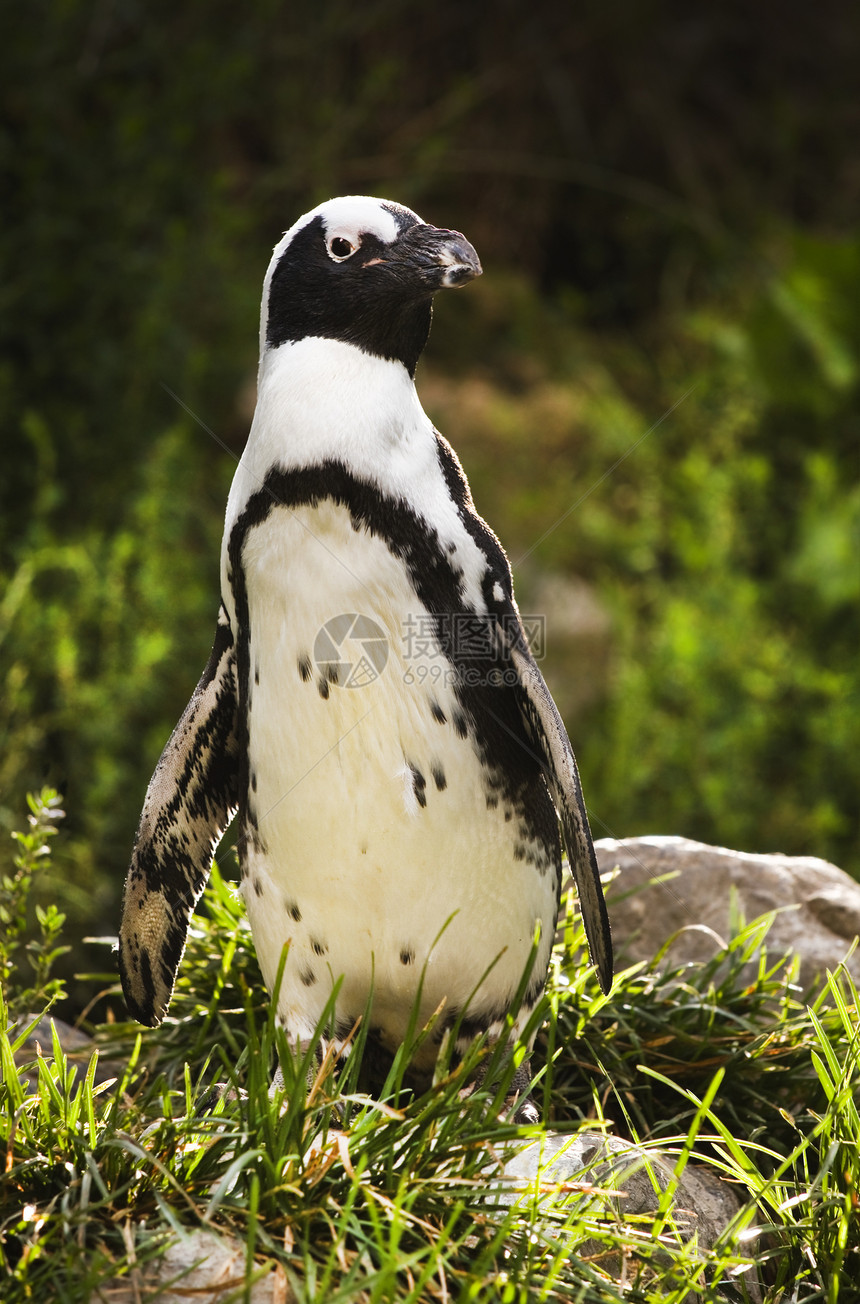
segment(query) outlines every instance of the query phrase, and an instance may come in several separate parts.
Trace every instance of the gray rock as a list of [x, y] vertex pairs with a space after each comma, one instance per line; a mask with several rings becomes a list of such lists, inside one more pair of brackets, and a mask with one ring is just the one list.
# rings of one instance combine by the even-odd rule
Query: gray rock
[[[15, 1055], [15, 1064], [21, 1069], [20, 1078], [33, 1090], [39, 1081], [36, 1060], [40, 1057], [53, 1061], [53, 1042], [52, 1027], [56, 1029], [58, 1039], [68, 1063], [76, 1066], [80, 1077], [86, 1073], [92, 1053], [96, 1047], [90, 1036], [55, 1016], [43, 1016], [39, 1021]], [[100, 1057], [95, 1070], [94, 1083], [98, 1085], [119, 1076], [121, 1071], [116, 1064]], [[34, 1015], [26, 1015], [19, 1023], [18, 1030], [22, 1030], [32, 1022]]]
[[[789, 953], [800, 955], [800, 983], [807, 992], [826, 972], [840, 965], [860, 931], [860, 885], [836, 867], [819, 858], [738, 852], [677, 837], [651, 836], [621, 840], [603, 839], [594, 844], [602, 874], [620, 868], [607, 896], [618, 966], [653, 959], [666, 942], [676, 934], [666, 954], [665, 965], [710, 961], [723, 948], [730, 935], [733, 893], [747, 923], [772, 910], [778, 911], [764, 944], [773, 961]], [[860, 981], [860, 952], [846, 962], [855, 981]], [[662, 875], [674, 875], [668, 882], [654, 882]]]
[[108, 1282], [94, 1290], [90, 1304], [141, 1304], [145, 1301], [156, 1301], [160, 1304], [188, 1304], [189, 1299], [198, 1304], [232, 1304], [240, 1299], [251, 1304], [293, 1304], [295, 1297], [282, 1266], [271, 1261], [256, 1265], [253, 1283], [245, 1294], [247, 1251], [243, 1242], [227, 1234], [219, 1235], [207, 1230], [198, 1229], [176, 1238], [161, 1257], [147, 1266], [132, 1270], [128, 1277]]
[[[509, 1205], [536, 1197], [552, 1206], [579, 1204], [594, 1212], [602, 1211], [620, 1224], [642, 1215], [657, 1214], [663, 1193], [675, 1182], [675, 1157], [656, 1149], [646, 1149], [600, 1132], [585, 1132], [571, 1137], [548, 1132], [542, 1139], [527, 1144], [505, 1163], [496, 1192], [500, 1202]], [[675, 1187], [670, 1207], [669, 1228], [685, 1243], [695, 1237], [699, 1249], [711, 1250], [743, 1205], [734, 1189], [713, 1171], [688, 1163]], [[576, 1253], [597, 1262], [612, 1276], [618, 1277], [622, 1269], [618, 1255], [595, 1239], [578, 1245]], [[761, 1299], [757, 1284], [747, 1276], [746, 1284], [752, 1300]], [[752, 1254], [755, 1247], [747, 1242], [746, 1250]]]
[[[605, 1208], [607, 1200], [620, 1221], [633, 1215], [656, 1213], [663, 1193], [674, 1180], [675, 1158], [657, 1149], [639, 1147], [616, 1137], [589, 1131], [570, 1137], [551, 1132], [524, 1147], [504, 1167], [503, 1201], [511, 1205], [526, 1192], [534, 1193], [538, 1177], [543, 1190], [576, 1180], [613, 1193], [599, 1200]], [[695, 1233], [701, 1246], [711, 1248], [742, 1206], [733, 1188], [707, 1169], [687, 1164], [676, 1190], [672, 1208], [675, 1224], [685, 1242]], [[573, 1198], [594, 1198], [580, 1194]]]

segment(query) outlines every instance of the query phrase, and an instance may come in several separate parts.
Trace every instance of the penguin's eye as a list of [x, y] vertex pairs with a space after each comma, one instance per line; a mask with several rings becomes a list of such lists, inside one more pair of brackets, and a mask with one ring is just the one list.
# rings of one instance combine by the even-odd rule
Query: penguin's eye
[[358, 245], [354, 244], [344, 237], [334, 237], [329, 243], [328, 248], [329, 254], [334, 260], [340, 262], [346, 260], [356, 252]]

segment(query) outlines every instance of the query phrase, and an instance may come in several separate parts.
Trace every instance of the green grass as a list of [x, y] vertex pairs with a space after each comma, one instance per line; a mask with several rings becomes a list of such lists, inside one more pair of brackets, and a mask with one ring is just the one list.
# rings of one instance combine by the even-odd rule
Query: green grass
[[[760, 1275], [766, 1301], [856, 1300], [860, 1276], [857, 992], [844, 969], [829, 977], [810, 1004], [800, 999], [792, 964], [763, 958], [754, 982], [743, 967], [769, 921], [739, 927], [722, 962], [659, 974], [639, 964], [621, 975], [607, 998], [582, 962], [583, 935], [572, 911], [554, 958], [539, 1047], [550, 1063], [534, 1086], [552, 1128], [572, 1135], [582, 1128], [605, 1129], [671, 1156], [678, 1178], [688, 1163], [704, 1164], [734, 1183], [744, 1207], [713, 1250], [680, 1240], [668, 1192], [656, 1214], [621, 1222], [611, 1194], [596, 1190], [564, 1204], [525, 1194], [512, 1209], [495, 1198], [488, 1169], [516, 1140], [542, 1131], [517, 1128], [500, 1116], [506, 1083], [502, 1064], [494, 1087], [461, 1100], [462, 1086], [488, 1048], [478, 1044], [462, 1066], [441, 1061], [432, 1089], [413, 1095], [404, 1084], [405, 1051], [376, 1101], [360, 1092], [358, 1052], [341, 1068], [294, 1060], [272, 1019], [239, 903], [216, 869], [192, 931], [169, 1019], [156, 1031], [117, 1021], [94, 1028], [96, 1048], [86, 1069], [71, 1067], [59, 1045], [37, 1061], [37, 1087], [21, 1085], [12, 1059], [29, 1029], [10, 1017], [40, 993], [10, 960], [0, 1015], [0, 1165], [0, 1296], [6, 1304], [27, 1300], [86, 1301], [96, 1286], [156, 1257], [180, 1227], [204, 1227], [235, 1233], [246, 1246], [248, 1279], [269, 1261], [281, 1264], [297, 1301], [681, 1301], [695, 1285], [701, 1299], [745, 1299], [745, 1285]], [[22, 844], [17, 883], [4, 882], [5, 907], [24, 911], [32, 878], [47, 859], [38, 833], [58, 810], [45, 793], [32, 801], [30, 841]], [[46, 992], [57, 938], [43, 932], [30, 943], [31, 969]], [[278, 1059], [284, 1072], [285, 1092], [269, 1094], [270, 1068]], [[96, 1086], [97, 1059], [116, 1065], [115, 1076]]]

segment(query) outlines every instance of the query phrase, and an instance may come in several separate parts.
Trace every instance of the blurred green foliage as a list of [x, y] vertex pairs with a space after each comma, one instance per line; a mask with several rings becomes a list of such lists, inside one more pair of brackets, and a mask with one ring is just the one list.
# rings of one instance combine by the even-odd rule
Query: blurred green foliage
[[[224, 499], [252, 406], [259, 288], [271, 245], [298, 213], [332, 192], [384, 193], [470, 235], [487, 274], [461, 296], [443, 296], [419, 384], [426, 407], [463, 456], [477, 500], [514, 560], [524, 609], [546, 571], [583, 577], [611, 618], [608, 652], [584, 672], [554, 658], [549, 622], [547, 674], [561, 701], [569, 675], [590, 672], [600, 687], [569, 721], [596, 833], [673, 832], [740, 847], [824, 855], [857, 874], [858, 715], [860, 239], [853, 221], [860, 198], [850, 119], [860, 20], [847, 4], [794, 12], [782, 26], [735, 0], [706, 16], [662, 0], [638, 6], [497, 5], [491, 25], [468, 7], [279, 3], [154, 5], [38, 1], [5, 14], [0, 186], [7, 214], [0, 230], [0, 423], [4, 453], [0, 497], [0, 826], [11, 830], [24, 792], [48, 782], [62, 789], [71, 811], [49, 890], [79, 931], [111, 929], [146, 779], [207, 658], [217, 605], [218, 550]], [[15, 847], [6, 839], [0, 869], [8, 873]]]
[[[785, 237], [754, 278], [739, 278], [731, 294], [653, 324], [648, 356], [640, 345], [596, 335], [553, 306], [522, 308], [529, 288], [486, 278], [462, 305], [461, 341], [496, 340], [479, 353], [491, 366], [485, 378], [430, 376], [428, 407], [464, 454], [479, 507], [500, 529], [515, 565], [522, 562], [525, 608], [534, 566], [588, 578], [612, 615], [607, 694], [580, 720], [568, 720], [585, 777], [587, 800], [597, 836], [669, 831], [729, 846], [825, 856], [857, 873], [858, 607], [860, 596], [860, 490], [856, 478], [858, 415], [854, 361], [860, 352], [856, 262], [860, 244]], [[526, 340], [500, 340], [494, 322], [529, 319]], [[801, 285], [809, 306], [800, 320], [782, 306]], [[552, 662], [552, 616], [547, 625], [548, 674], [563, 679], [565, 665]]]

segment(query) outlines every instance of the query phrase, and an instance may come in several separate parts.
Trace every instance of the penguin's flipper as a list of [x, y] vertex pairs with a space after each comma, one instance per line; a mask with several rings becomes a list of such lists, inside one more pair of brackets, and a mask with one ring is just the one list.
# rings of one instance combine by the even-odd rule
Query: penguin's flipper
[[119, 967], [124, 995], [130, 1013], [143, 1024], [156, 1027], [165, 1016], [185, 944], [191, 914], [208, 878], [215, 848], [236, 811], [238, 800], [237, 694], [233, 638], [226, 614], [222, 607], [211, 656], [188, 705], [162, 753], [148, 788], [124, 890], [119, 941]]
[[609, 921], [575, 759], [562, 719], [544, 680], [524, 642], [510, 647], [510, 656], [525, 695], [523, 709], [528, 734], [540, 747], [547, 762], [545, 774], [559, 812], [565, 844], [576, 885], [591, 958], [603, 992], [609, 992], [613, 975], [613, 955]]

